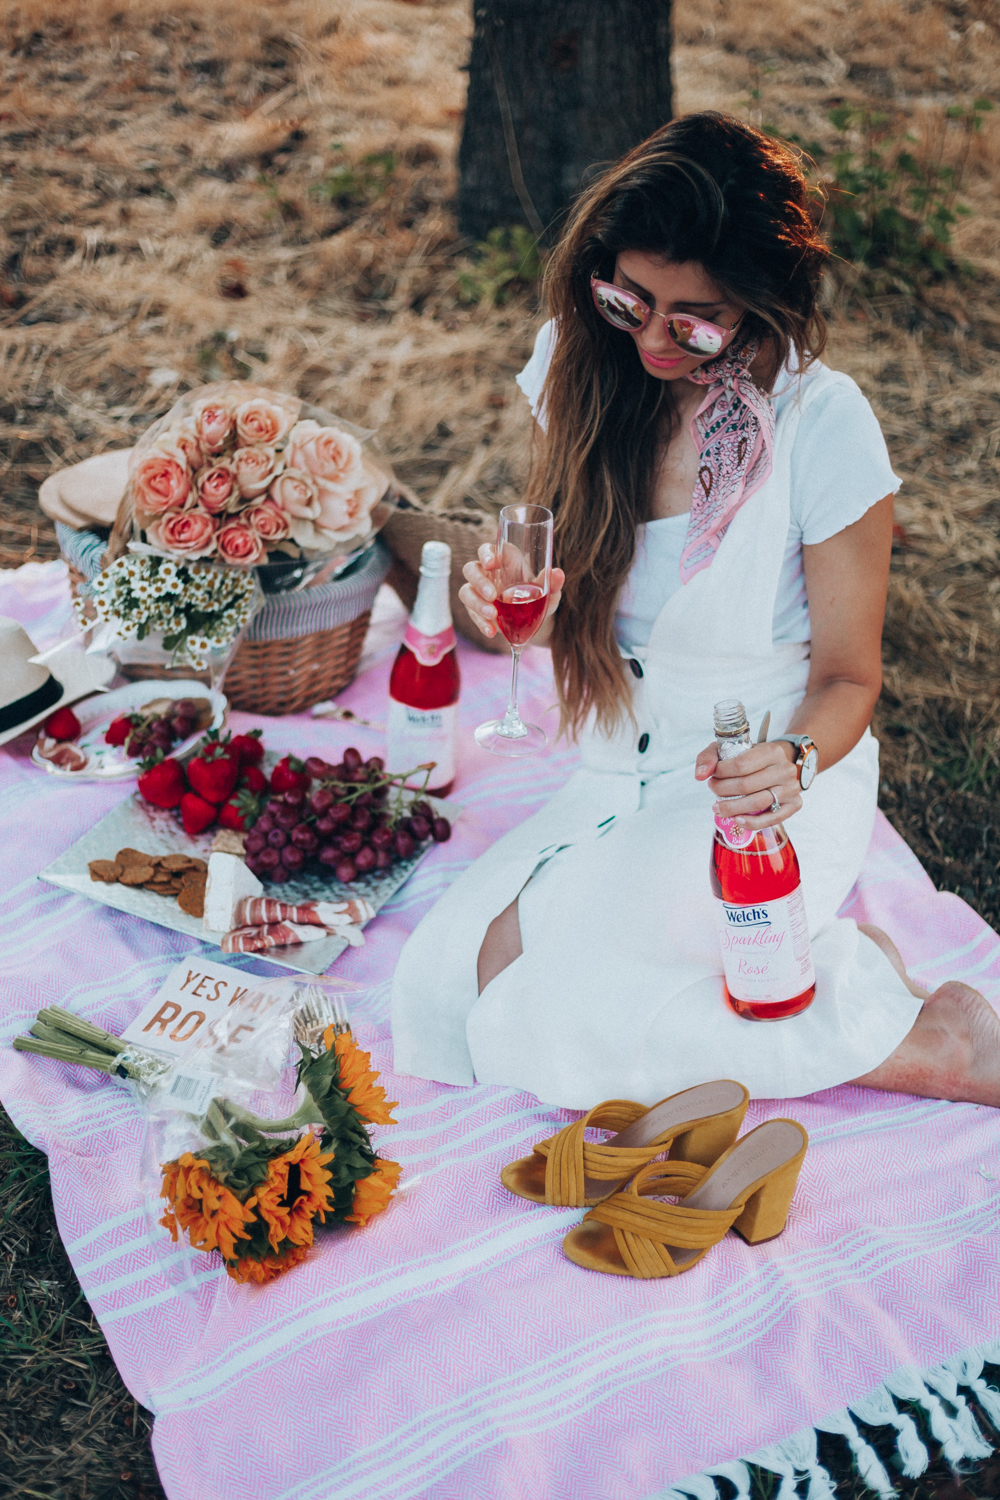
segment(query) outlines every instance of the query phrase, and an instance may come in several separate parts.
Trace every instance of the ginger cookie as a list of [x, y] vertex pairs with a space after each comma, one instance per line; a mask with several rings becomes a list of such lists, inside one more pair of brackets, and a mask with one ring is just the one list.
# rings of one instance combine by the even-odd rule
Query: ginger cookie
[[139, 865], [150, 867], [155, 856], [127, 847], [118, 851], [115, 857], [116, 862], [122, 866]]
[[99, 859], [89, 862], [90, 877], [93, 882], [116, 883], [124, 867], [113, 860]]
[[153, 874], [152, 866], [130, 863], [124, 869], [120, 877], [120, 883], [130, 887], [143, 886], [150, 880]]
[[179, 908], [187, 914], [201, 919], [204, 915], [205, 887], [201, 885], [190, 885], [183, 885], [177, 897]]

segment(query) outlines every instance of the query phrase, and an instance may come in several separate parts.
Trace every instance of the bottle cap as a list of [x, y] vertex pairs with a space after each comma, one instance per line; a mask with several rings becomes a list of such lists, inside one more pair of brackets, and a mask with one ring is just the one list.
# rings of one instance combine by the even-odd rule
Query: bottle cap
[[451, 567], [451, 548], [447, 543], [432, 540], [424, 543], [422, 549], [420, 570], [422, 575], [430, 577], [449, 576]]

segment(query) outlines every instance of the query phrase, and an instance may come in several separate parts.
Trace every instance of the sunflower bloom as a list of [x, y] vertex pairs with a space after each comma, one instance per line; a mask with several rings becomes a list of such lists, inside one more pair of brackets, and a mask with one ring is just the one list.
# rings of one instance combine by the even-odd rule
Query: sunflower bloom
[[218, 1249], [229, 1260], [236, 1255], [236, 1240], [249, 1238], [243, 1226], [254, 1221], [253, 1207], [256, 1201], [253, 1197], [244, 1205], [225, 1187], [213, 1177], [207, 1161], [196, 1159], [188, 1151], [175, 1161], [164, 1165], [161, 1196], [167, 1199], [170, 1206], [161, 1221], [176, 1241], [179, 1227], [186, 1232], [193, 1247], [207, 1251]]
[[371, 1218], [384, 1211], [396, 1186], [401, 1169], [398, 1163], [376, 1159], [372, 1174], [356, 1181], [351, 1214], [346, 1216], [346, 1221], [364, 1226]]
[[307, 1247], [291, 1246], [283, 1255], [268, 1255], [259, 1260], [251, 1257], [246, 1257], [226, 1266], [227, 1274], [240, 1284], [253, 1283], [259, 1285], [266, 1284], [307, 1258]]
[[322, 1222], [333, 1205], [333, 1193], [329, 1186], [331, 1175], [324, 1165], [333, 1158], [334, 1152], [321, 1152], [319, 1140], [308, 1131], [287, 1152], [268, 1163], [268, 1180], [257, 1190], [257, 1211], [268, 1227], [271, 1247], [275, 1252], [283, 1240], [290, 1240], [294, 1246], [305, 1248], [313, 1243], [313, 1220], [318, 1217]]
[[340, 1059], [339, 1087], [361, 1118], [376, 1124], [396, 1124], [389, 1112], [396, 1107], [397, 1100], [386, 1102], [386, 1090], [377, 1085], [379, 1074], [371, 1070], [369, 1053], [360, 1051], [350, 1031], [335, 1035], [332, 1025], [324, 1032], [324, 1043], [328, 1051], [332, 1048]]

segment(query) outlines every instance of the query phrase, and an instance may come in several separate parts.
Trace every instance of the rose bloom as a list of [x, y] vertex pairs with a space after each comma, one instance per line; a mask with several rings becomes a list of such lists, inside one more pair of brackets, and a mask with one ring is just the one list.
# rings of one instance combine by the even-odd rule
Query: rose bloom
[[258, 396], [239, 405], [235, 415], [237, 436], [242, 445], [276, 444], [288, 433], [294, 419], [282, 407]]
[[227, 521], [216, 534], [216, 545], [220, 559], [227, 563], [250, 567], [261, 561], [265, 554], [264, 545], [256, 533], [240, 521]]
[[316, 530], [327, 533], [338, 540], [365, 535], [371, 528], [370, 513], [386, 487], [377, 480], [369, 480], [350, 494], [324, 493], [324, 487], [320, 486], [319, 500], [321, 512], [315, 521]]
[[215, 522], [206, 512], [198, 508], [170, 511], [147, 528], [147, 535], [152, 544], [165, 551], [182, 554], [191, 559], [210, 555], [215, 549]]
[[192, 413], [192, 423], [197, 440], [206, 453], [217, 453], [222, 449], [233, 428], [234, 418], [229, 408], [219, 401], [205, 398], [195, 404]]
[[313, 420], [298, 422], [292, 429], [285, 452], [285, 460], [288, 467], [308, 473], [317, 483], [317, 488], [321, 493], [325, 486], [328, 493], [334, 489], [343, 494], [350, 494], [363, 484], [365, 479], [360, 444], [356, 438], [333, 427], [322, 427]]
[[202, 506], [210, 513], [216, 515], [231, 507], [230, 502], [238, 503], [240, 496], [236, 474], [231, 460], [219, 460], [211, 466], [201, 470], [194, 478]]
[[241, 495], [245, 498], [255, 498], [265, 492], [281, 462], [273, 448], [261, 446], [238, 448], [231, 459]]
[[169, 510], [178, 509], [192, 503], [193, 498], [186, 457], [179, 448], [154, 452], [138, 463], [131, 475], [133, 500], [138, 511], [151, 515], [160, 515]]
[[290, 516], [297, 519], [315, 519], [319, 514], [320, 509], [314, 482], [308, 474], [294, 469], [287, 468], [272, 481], [270, 488], [270, 495], [277, 505]]
[[258, 537], [268, 546], [286, 539], [290, 534], [291, 529], [289, 517], [272, 499], [266, 499], [242, 511], [240, 521], [251, 527]]
[[175, 449], [183, 453], [190, 469], [193, 473], [203, 467], [206, 461], [206, 456], [197, 439], [193, 424], [189, 418], [169, 429], [154, 441], [156, 446], [167, 451]]

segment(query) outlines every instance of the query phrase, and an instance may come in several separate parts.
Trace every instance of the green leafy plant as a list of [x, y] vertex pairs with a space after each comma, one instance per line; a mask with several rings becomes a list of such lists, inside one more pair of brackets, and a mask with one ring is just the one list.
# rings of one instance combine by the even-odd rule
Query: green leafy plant
[[537, 281], [542, 272], [543, 263], [535, 236], [524, 225], [489, 230], [486, 240], [476, 245], [477, 259], [458, 272], [459, 298], [466, 303], [502, 304], [515, 288]]
[[973, 136], [981, 130], [984, 116], [994, 107], [988, 99], [978, 98], [968, 107], [957, 105], [947, 108], [932, 141], [922, 147], [910, 132], [900, 136], [890, 115], [842, 104], [828, 114], [840, 138], [831, 151], [811, 142], [809, 150], [819, 166], [827, 189], [830, 243], [834, 253], [857, 266], [883, 274], [878, 280], [911, 292], [915, 284], [959, 269], [951, 248], [952, 229], [959, 216], [970, 211], [957, 199]]
[[[345, 160], [338, 162], [312, 190], [318, 196], [322, 197], [344, 209], [363, 206], [373, 202], [385, 193], [396, 167], [396, 156], [392, 151], [368, 153], [357, 164]], [[342, 146], [336, 145], [334, 149], [342, 151]]]

